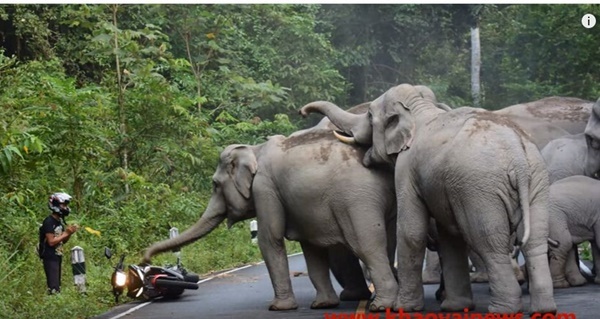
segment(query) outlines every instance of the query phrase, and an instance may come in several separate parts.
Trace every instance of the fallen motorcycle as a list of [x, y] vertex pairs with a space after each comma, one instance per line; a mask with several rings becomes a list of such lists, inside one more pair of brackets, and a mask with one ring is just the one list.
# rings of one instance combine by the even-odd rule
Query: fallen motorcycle
[[[111, 279], [111, 284], [113, 288], [113, 294], [117, 304], [120, 295], [127, 289], [127, 296], [134, 299], [143, 299], [147, 300], [162, 297], [171, 298], [181, 295], [187, 289], [198, 289], [198, 284], [199, 276], [186, 270], [181, 264], [179, 256], [175, 265], [165, 267], [149, 265], [138, 265], [132, 264], [128, 266], [127, 272], [125, 272], [124, 259], [126, 255], [122, 255], [114, 269]], [[105, 248], [105, 255], [108, 259], [112, 259], [112, 252], [109, 248]]]

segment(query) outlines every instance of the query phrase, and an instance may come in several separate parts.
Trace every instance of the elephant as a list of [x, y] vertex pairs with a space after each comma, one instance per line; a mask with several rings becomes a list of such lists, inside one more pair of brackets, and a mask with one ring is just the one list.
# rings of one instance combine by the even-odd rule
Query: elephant
[[[563, 97], [553, 96], [538, 100], [509, 106], [493, 111], [494, 113], [505, 116], [518, 125], [527, 133], [529, 138], [542, 152], [550, 177], [550, 183], [560, 178], [575, 174], [563, 170], [573, 170], [583, 169], [584, 161], [570, 161], [574, 154], [580, 154], [585, 157], [584, 153], [587, 149], [584, 141], [583, 132], [592, 120], [591, 114], [594, 103], [587, 100], [571, 97]], [[471, 282], [488, 282], [487, 270], [483, 262], [474, 252], [469, 254], [475, 270], [471, 275]], [[524, 274], [518, 270], [518, 264], [513, 260], [519, 282], [525, 282]], [[553, 164], [549, 164], [547, 157], [551, 149], [554, 154]], [[559, 170], [568, 175], [556, 178], [553, 174]], [[574, 151], [561, 153], [555, 149], [561, 149], [568, 148]], [[577, 139], [571, 134], [579, 134]], [[572, 140], [577, 140], [575, 144], [571, 144]], [[570, 158], [564, 162], [562, 158]]]
[[493, 112], [502, 115], [509, 115], [512, 119], [520, 124], [524, 123], [526, 119], [534, 119], [549, 124], [566, 131], [569, 134], [577, 134], [584, 131], [594, 102], [572, 97], [563, 97], [553, 96], [526, 103], [513, 105], [495, 111]]
[[[213, 176], [213, 191], [205, 212], [197, 222], [177, 237], [153, 244], [145, 250], [144, 260], [148, 262], [153, 255], [189, 244], [203, 237], [226, 219], [229, 227], [238, 221], [256, 217], [258, 224], [258, 243], [270, 276], [274, 292], [274, 298], [269, 306], [269, 310], [290, 310], [298, 307], [291, 284], [288, 262], [283, 238], [300, 242], [306, 261], [309, 276], [317, 292], [312, 308], [327, 308], [337, 306], [340, 301], [331, 283], [327, 257], [328, 247], [346, 246], [364, 262], [372, 277], [376, 294], [370, 305], [370, 310], [382, 310], [392, 306], [396, 296], [397, 282], [392, 270], [396, 242], [395, 235], [396, 208], [393, 181], [387, 169], [367, 169], [360, 163], [366, 149], [339, 143], [332, 135], [326, 124], [321, 125], [286, 137], [279, 135], [270, 137], [267, 142], [257, 145], [229, 145], [220, 155], [219, 164]], [[365, 295], [360, 291], [361, 298], [368, 298], [372, 293]]]
[[[550, 185], [549, 217], [550, 229], [548, 235], [559, 242], [559, 246], [555, 248], [551, 247], [549, 253], [550, 268], [555, 289], [582, 285], [587, 282], [580, 272], [576, 260], [576, 252], [573, 246], [586, 241], [591, 241], [595, 270], [600, 269], [600, 222], [600, 181], [586, 176], [577, 175], [568, 177], [557, 181]], [[594, 282], [600, 285], [600, 273], [596, 273]]]
[[424, 291], [421, 277], [429, 217], [436, 219], [443, 272], [452, 275], [443, 276], [447, 295], [441, 305], [442, 311], [460, 311], [474, 308], [467, 264], [466, 244], [482, 257], [489, 272], [491, 296], [488, 311], [495, 313], [516, 313], [521, 311], [521, 290], [512, 269], [509, 255], [515, 243], [519, 245], [524, 253], [530, 273], [531, 313], [556, 313], [556, 307], [547, 256], [548, 216], [548, 177], [539, 151], [520, 127], [506, 117], [482, 109], [463, 107], [447, 111], [440, 110], [431, 101], [424, 99], [412, 85], [402, 84], [392, 88], [370, 103], [369, 110], [366, 114], [350, 114], [328, 101], [316, 101], [303, 106], [299, 112], [304, 116], [315, 111], [327, 116], [343, 133], [334, 132], [337, 138], [346, 143], [355, 143], [369, 147], [362, 161], [364, 167], [393, 166], [397, 206], [397, 248], [398, 292], [394, 306], [407, 312], [422, 311], [424, 307]]
[[[551, 143], [562, 137], [566, 139], [572, 138], [570, 134], [583, 133], [589, 119], [594, 103], [590, 101], [578, 98], [553, 96], [525, 103], [508, 106], [492, 112], [505, 116], [519, 125], [537, 147], [541, 150], [550, 142]], [[424, 283], [440, 283], [440, 272], [439, 259], [436, 253], [428, 251], [425, 258], [425, 267], [423, 271]], [[487, 270], [481, 258], [471, 251], [469, 257], [476, 271], [471, 274], [471, 282], [488, 282]], [[438, 108], [447, 111], [453, 110], [452, 108], [438, 101], [433, 91], [426, 86], [414, 86], [423, 97], [433, 101]], [[352, 113], [360, 114], [366, 112], [371, 102], [367, 102], [352, 108]], [[520, 271], [516, 260], [512, 260], [513, 267], [520, 283], [525, 281], [524, 274]], [[333, 129], [337, 128], [325, 117], [317, 127], [321, 126]], [[553, 182], [552, 175], [550, 181]]]
[[594, 105], [584, 131], [578, 134], [567, 136], [553, 140], [544, 147], [541, 152], [546, 163], [551, 185], [555, 181], [571, 176], [578, 175], [584, 175], [595, 178], [599, 178], [600, 170], [600, 97]]
[[584, 175], [587, 150], [587, 146], [585, 134], [581, 133], [575, 135], [571, 135], [556, 139], [547, 144], [541, 151], [541, 153], [546, 163], [549, 176], [549, 180], [551, 184], [567, 177], [578, 175]]

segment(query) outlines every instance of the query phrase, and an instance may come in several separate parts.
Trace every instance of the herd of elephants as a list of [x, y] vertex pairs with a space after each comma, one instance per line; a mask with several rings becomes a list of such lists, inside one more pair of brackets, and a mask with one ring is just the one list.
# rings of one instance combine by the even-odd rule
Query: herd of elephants
[[[488, 311], [492, 313], [518, 313], [524, 311], [519, 268], [513, 258], [519, 250], [526, 263], [521, 269], [527, 278], [531, 313], [557, 313], [553, 289], [586, 284], [588, 280], [600, 284], [600, 101], [596, 102], [567, 97], [550, 97], [493, 111], [470, 107], [451, 107], [439, 102], [429, 87], [401, 84], [390, 89], [374, 100], [345, 110], [330, 102], [317, 100], [302, 107], [299, 114], [319, 113], [326, 116], [315, 126], [286, 136], [276, 135], [259, 145], [229, 145], [220, 155], [219, 164], [213, 176], [213, 192], [206, 209], [197, 222], [178, 237], [152, 244], [145, 250], [144, 259], [148, 263], [153, 255], [192, 243], [209, 233], [227, 218], [228, 225], [255, 217], [258, 222], [258, 242], [275, 292], [269, 310], [289, 310], [298, 308], [292, 287], [284, 239], [301, 242], [309, 276], [317, 295], [310, 308], [333, 308], [343, 300], [370, 299], [369, 311], [402, 309], [406, 312], [424, 311], [424, 263], [426, 254], [439, 256], [444, 292], [441, 304], [442, 311], [461, 311], [474, 308], [469, 260], [489, 283], [491, 296]], [[577, 244], [590, 241], [596, 277], [583, 277], [578, 266]], [[343, 289], [339, 296], [335, 291], [330, 276], [330, 269]], [[373, 296], [366, 283], [364, 273], [368, 274], [375, 290]]]

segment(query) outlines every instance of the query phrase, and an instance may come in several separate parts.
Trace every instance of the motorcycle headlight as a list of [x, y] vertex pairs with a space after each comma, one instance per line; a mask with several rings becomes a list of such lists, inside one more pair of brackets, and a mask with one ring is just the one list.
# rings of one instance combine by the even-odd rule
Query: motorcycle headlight
[[115, 282], [118, 287], [122, 287], [125, 286], [127, 277], [125, 273], [120, 271], [119, 271], [117, 272], [116, 273]]

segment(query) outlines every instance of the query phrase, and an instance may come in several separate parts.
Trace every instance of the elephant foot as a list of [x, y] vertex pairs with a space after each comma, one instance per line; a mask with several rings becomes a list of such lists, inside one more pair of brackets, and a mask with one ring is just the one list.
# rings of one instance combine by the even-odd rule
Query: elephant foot
[[432, 271], [424, 271], [422, 275], [423, 280], [423, 284], [439, 284], [440, 282], [440, 274], [438, 271], [437, 273]]
[[277, 298], [272, 301], [269, 307], [269, 311], [294, 310], [298, 308], [297, 302], [296, 304], [295, 298], [291, 297], [290, 298], [284, 299], [277, 299]]
[[472, 283], [484, 283], [489, 281], [487, 272], [474, 272], [470, 274], [470, 279]]
[[569, 288], [570, 286], [569, 282], [565, 279], [563, 278], [564, 279], [554, 280], [553, 281], [553, 288], [559, 289], [564, 288]]
[[521, 312], [522, 308], [522, 305], [520, 301], [519, 302], [513, 303], [494, 303], [492, 302], [488, 307], [488, 311], [489, 313], [498, 314], [515, 314]]
[[540, 295], [531, 295], [531, 306], [530, 313], [533, 314], [537, 313], [541, 314], [540, 318], [546, 317], [543, 314], [556, 314], [557, 308], [552, 294], [542, 294]]
[[315, 300], [316, 301], [313, 301], [310, 307], [312, 309], [325, 309], [336, 308], [338, 305], [339, 307], [339, 301], [337, 302], [332, 301], [328, 302], [319, 302]]
[[581, 286], [587, 283], [587, 281], [585, 277], [578, 272], [576, 274], [572, 275], [567, 275], [567, 280], [571, 287]]
[[392, 299], [379, 298], [377, 295], [374, 300], [370, 303], [369, 307], [369, 311], [372, 312], [382, 312], [392, 308], [394, 304], [394, 300]]
[[345, 289], [341, 292], [339, 297], [341, 301], [353, 301], [368, 300], [370, 299], [372, 294], [370, 290], [368, 290], [365, 286], [365, 289]]
[[424, 301], [419, 301], [409, 302], [396, 300], [396, 301], [393, 306], [393, 311], [397, 311], [401, 309], [405, 312], [407, 313], [412, 312], [422, 312], [424, 309]]
[[447, 298], [443, 300], [440, 307], [442, 311], [449, 312], [455, 312], [462, 311], [466, 308], [472, 311], [475, 307], [475, 303], [474, 305], [472, 298], [458, 297], [459, 298]]
[[312, 309], [325, 309], [334, 308], [340, 305], [340, 300], [338, 297], [335, 293], [331, 294], [317, 294], [316, 300], [312, 302], [311, 306], [309, 307]]

